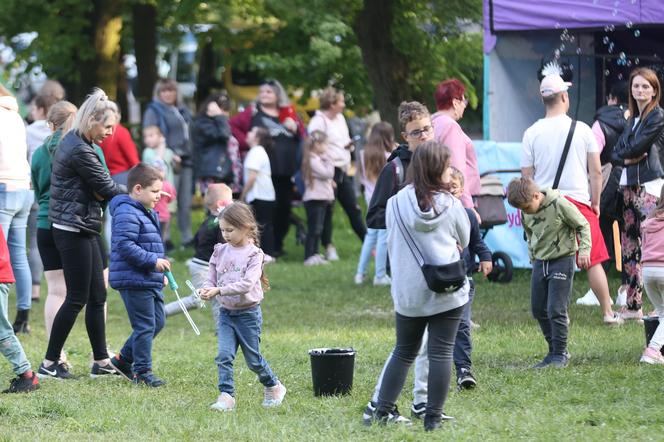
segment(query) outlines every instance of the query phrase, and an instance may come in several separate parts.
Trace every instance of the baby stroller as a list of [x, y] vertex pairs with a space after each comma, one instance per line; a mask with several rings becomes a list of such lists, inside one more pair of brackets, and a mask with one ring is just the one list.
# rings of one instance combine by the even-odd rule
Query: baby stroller
[[[492, 174], [499, 173], [517, 173], [521, 170], [495, 170], [485, 172], [480, 175], [480, 183], [481, 187], [480, 194], [476, 196], [477, 209], [482, 221], [480, 227], [483, 239], [493, 227], [499, 225], [506, 224], [508, 220], [507, 213], [504, 204], [505, 195], [503, 185], [500, 179]], [[511, 258], [507, 253], [500, 251], [492, 252], [493, 271], [488, 275], [488, 279], [493, 282], [507, 283], [511, 281], [513, 276], [513, 264]]]

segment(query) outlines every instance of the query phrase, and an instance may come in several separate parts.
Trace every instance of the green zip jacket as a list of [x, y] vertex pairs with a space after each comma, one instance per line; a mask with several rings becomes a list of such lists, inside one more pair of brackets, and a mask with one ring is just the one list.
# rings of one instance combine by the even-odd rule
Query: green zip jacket
[[[550, 260], [573, 255], [578, 250], [580, 255], [590, 256], [591, 242], [591, 235], [589, 223], [574, 205], [555, 190], [549, 189], [541, 189], [544, 198], [536, 214], [526, 214], [522, 212], [522, 223], [528, 240], [529, 252], [531, 260]], [[577, 235], [580, 239], [577, 246]]]
[[[56, 131], [51, 136], [47, 137], [43, 144], [37, 149], [33, 155], [31, 165], [31, 176], [32, 186], [35, 193], [35, 200], [39, 206], [37, 218], [37, 227], [43, 229], [51, 229], [51, 223], [48, 216], [49, 208], [51, 173], [51, 165], [53, 157], [62, 136], [61, 131]], [[102, 149], [98, 146], [94, 145], [95, 151], [99, 157], [105, 169], [108, 170]]]

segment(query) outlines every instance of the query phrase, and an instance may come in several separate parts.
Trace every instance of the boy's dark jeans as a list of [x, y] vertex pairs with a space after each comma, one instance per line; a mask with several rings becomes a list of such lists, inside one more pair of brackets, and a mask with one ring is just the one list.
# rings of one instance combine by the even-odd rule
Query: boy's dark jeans
[[475, 291], [474, 281], [469, 277], [468, 279], [470, 288], [469, 291], [469, 302], [463, 307], [464, 309], [456, 336], [453, 355], [453, 358], [456, 369], [458, 375], [461, 369], [464, 368], [470, 369], [472, 365], [471, 358], [472, 346], [470, 321], [471, 319], [472, 307]]
[[128, 361], [133, 361], [133, 372], [142, 373], [152, 370], [152, 341], [165, 325], [165, 319], [163, 295], [158, 289], [144, 289], [142, 290], [119, 290], [125, 305], [133, 331], [120, 352], [122, 358]]
[[531, 307], [533, 316], [539, 323], [549, 348], [549, 356], [561, 356], [566, 355], [568, 331], [568, 306], [573, 282], [575, 257], [573, 255], [546, 261], [538, 260], [533, 261], [533, 269], [531, 283]]

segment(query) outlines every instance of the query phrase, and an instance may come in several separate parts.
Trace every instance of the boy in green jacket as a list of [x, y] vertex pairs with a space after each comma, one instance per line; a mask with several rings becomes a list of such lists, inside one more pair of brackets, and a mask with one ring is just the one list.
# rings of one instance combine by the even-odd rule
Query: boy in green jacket
[[511, 181], [507, 190], [508, 203], [522, 212], [522, 223], [528, 242], [529, 253], [533, 269], [531, 281], [531, 308], [533, 316], [539, 323], [548, 345], [549, 351], [542, 361], [532, 368], [543, 368], [549, 366], [560, 368], [567, 366], [569, 358], [567, 350], [568, 322], [568, 307], [574, 274], [574, 257], [578, 249], [578, 264], [580, 268], [587, 268], [590, 264], [591, 234], [588, 222], [573, 204], [560, 195], [558, 191], [550, 189], [539, 189], [532, 179], [522, 177]]

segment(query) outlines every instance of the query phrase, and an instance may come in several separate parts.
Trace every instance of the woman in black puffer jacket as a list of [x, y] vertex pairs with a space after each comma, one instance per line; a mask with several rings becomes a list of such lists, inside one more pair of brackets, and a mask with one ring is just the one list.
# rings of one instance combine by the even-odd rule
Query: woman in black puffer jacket
[[66, 378], [71, 376], [65, 364], [58, 360], [62, 349], [80, 311], [87, 304], [85, 321], [95, 360], [92, 369], [93, 375], [114, 373], [106, 347], [104, 309], [106, 290], [104, 282], [102, 249], [98, 240], [102, 225], [102, 201], [106, 201], [127, 190], [113, 181], [94, 150], [93, 143], [98, 143], [111, 133], [118, 118], [117, 104], [109, 100], [103, 90], [95, 89], [80, 108], [71, 130], [61, 140], [52, 162], [49, 210], [54, 242], [60, 254], [67, 290], [65, 301], [55, 317], [52, 327], [46, 356], [38, 371], [40, 377]]
[[223, 183], [231, 185], [234, 179], [233, 167], [228, 148], [228, 144], [231, 133], [229, 122], [229, 112], [230, 104], [227, 97], [222, 94], [213, 94], [204, 101], [192, 123], [191, 134], [194, 156], [194, 163], [195, 177], [200, 184], [203, 195], [209, 183]]
[[626, 319], [642, 319], [642, 295], [643, 287], [641, 267], [640, 225], [657, 205], [663, 182], [664, 171], [662, 167], [662, 158], [664, 154], [664, 111], [659, 105], [661, 94], [660, 82], [655, 72], [647, 68], [636, 68], [630, 75], [629, 111], [631, 116], [627, 122], [626, 128], [615, 146], [612, 159], [616, 165], [624, 166], [620, 180], [620, 186], [623, 197], [623, 213], [624, 231], [621, 238], [623, 268], [628, 279], [627, 304], [621, 315]]

